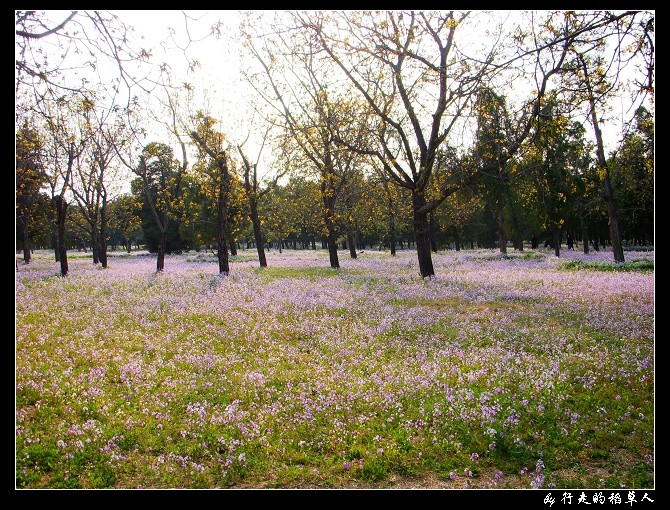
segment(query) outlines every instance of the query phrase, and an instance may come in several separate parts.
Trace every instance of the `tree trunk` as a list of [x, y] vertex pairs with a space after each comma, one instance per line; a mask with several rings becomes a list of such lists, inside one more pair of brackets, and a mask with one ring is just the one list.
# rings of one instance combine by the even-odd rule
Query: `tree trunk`
[[504, 206], [501, 199], [497, 205], [496, 216], [496, 223], [498, 234], [498, 238], [499, 250], [501, 254], [506, 255], [507, 253], [507, 238], [505, 230], [504, 219]]
[[587, 224], [582, 203], [579, 206], [579, 212], [580, 224], [582, 239], [583, 249], [584, 255], [589, 253], [588, 231]]
[[60, 262], [61, 276], [66, 277], [69, 271], [67, 256], [67, 247], [65, 241], [65, 227], [68, 204], [63, 198], [62, 195], [57, 195], [54, 199], [56, 207], [57, 235], [57, 242], [58, 258]]
[[602, 179], [601, 185], [603, 198], [606, 203], [609, 217], [609, 230], [613, 253], [615, 262], [620, 263], [625, 262], [624, 254], [618, 224], [618, 217], [615, 204], [614, 203], [612, 187], [608, 168], [605, 166], [605, 174]]
[[99, 262], [99, 242], [97, 229], [93, 228], [91, 236], [92, 256], [93, 262], [96, 266]]
[[56, 221], [55, 228], [52, 232], [52, 242], [54, 249], [54, 258], [55, 262], [60, 262], [60, 251], [59, 247], [58, 230], [57, 222]]
[[257, 204], [255, 199], [250, 198], [250, 210], [255, 242], [258, 254], [258, 258], [260, 267], [267, 267], [266, 256], [262, 237], [261, 226], [259, 217]]
[[28, 229], [25, 225], [26, 225], [27, 221], [24, 221], [24, 227], [22, 228], [23, 250], [23, 258], [25, 264], [29, 264], [31, 259], [30, 241]]
[[560, 257], [560, 234], [558, 230], [555, 230], [553, 234], [554, 248], [556, 257]]
[[347, 236], [347, 243], [349, 247], [349, 249], [350, 255], [352, 259], [356, 259], [357, 258], [356, 245], [353, 234], [348, 233]]
[[324, 218], [326, 230], [326, 240], [329, 254], [330, 268], [340, 269], [338, 255], [338, 251], [337, 240], [335, 234], [335, 223], [333, 218], [335, 201], [334, 199], [324, 194], [323, 201], [325, 210]]
[[228, 275], [230, 271], [227, 244], [227, 234], [226, 230], [227, 214], [227, 200], [224, 192], [220, 190], [218, 200], [217, 229], [217, 252], [219, 273], [223, 275]]
[[228, 275], [230, 271], [229, 266], [229, 261], [227, 245], [226, 239], [225, 228], [223, 232], [220, 226], [218, 230], [217, 241], [217, 252], [219, 273], [223, 275]]
[[167, 225], [166, 228], [160, 229], [160, 236], [158, 245], [157, 258], [157, 272], [162, 272], [164, 269], [164, 264], [166, 248], [167, 238]]
[[421, 212], [421, 208], [426, 205], [426, 200], [422, 191], [412, 190], [413, 208], [413, 221], [420, 276], [424, 278], [434, 276], [434, 270], [432, 261], [431, 250], [429, 235], [429, 227], [428, 214], [425, 212]]
[[593, 127], [596, 140], [596, 147], [598, 170], [598, 174], [601, 178], [601, 187], [602, 195], [607, 207], [609, 219], [609, 230], [615, 262], [621, 263], [625, 262], [619, 229], [617, 212], [614, 202], [609, 169], [605, 155], [603, 140], [596, 113], [596, 107], [594, 93], [589, 80], [589, 76], [586, 65], [580, 54], [580, 60], [582, 63], [585, 81], [587, 87], [591, 118], [591, 122]]
[[390, 198], [388, 201], [389, 212], [390, 210], [389, 217], [389, 230], [388, 234], [390, 251], [392, 256], [396, 256], [396, 227], [395, 216], [392, 211], [392, 202]]
[[107, 221], [106, 216], [106, 205], [104, 201], [100, 211], [100, 225], [99, 240], [98, 244], [99, 248], [99, 252], [98, 256], [103, 269], [106, 269], [108, 265], [107, 248], [107, 239], [106, 241], [107, 234], [106, 225]]

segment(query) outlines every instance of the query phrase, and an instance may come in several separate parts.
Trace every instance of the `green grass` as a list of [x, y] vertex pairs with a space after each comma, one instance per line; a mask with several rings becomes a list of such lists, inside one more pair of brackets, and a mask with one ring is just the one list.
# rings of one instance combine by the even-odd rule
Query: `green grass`
[[633, 271], [648, 272], [652, 272], [654, 269], [654, 262], [644, 259], [639, 260], [629, 261], [623, 263], [607, 262], [588, 262], [576, 260], [567, 261], [562, 263], [562, 268], [569, 270], [589, 270], [602, 271], [625, 272]]
[[230, 276], [219, 277], [216, 265], [172, 257], [163, 273], [156, 276], [151, 258], [122, 259], [103, 272], [86, 260], [74, 260], [68, 278], [49, 276], [54, 262], [39, 258], [16, 274], [16, 488], [341, 488], [360, 487], [533, 488], [652, 488], [654, 484], [654, 399], [653, 272], [566, 271], [550, 259], [498, 258], [467, 252], [435, 256], [436, 278], [426, 282], [416, 275], [413, 253], [344, 260], [340, 271], [327, 267], [327, 258], [289, 252], [269, 257], [269, 268], [233, 264]]

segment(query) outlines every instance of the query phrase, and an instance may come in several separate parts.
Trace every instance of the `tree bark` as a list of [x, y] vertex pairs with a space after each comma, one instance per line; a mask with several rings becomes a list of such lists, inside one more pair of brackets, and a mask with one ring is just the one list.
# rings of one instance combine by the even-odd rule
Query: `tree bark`
[[28, 228], [24, 225], [28, 224], [26, 219], [23, 223], [22, 233], [23, 245], [23, 258], [25, 264], [29, 264], [31, 259], [30, 242]]
[[434, 269], [432, 261], [431, 250], [429, 235], [429, 227], [428, 214], [420, 209], [426, 205], [426, 200], [422, 191], [412, 190], [413, 208], [413, 221], [420, 275], [424, 278], [434, 276]]
[[429, 212], [429, 236], [431, 251], [436, 254], [438, 250], [436, 241], [435, 232], [435, 223], [433, 211]]
[[260, 267], [267, 267], [266, 257], [262, 235], [261, 226], [258, 212], [258, 208], [256, 199], [250, 197], [249, 202], [250, 208], [250, 212], [254, 235], [255, 242], [258, 254], [258, 258]]
[[334, 210], [335, 200], [330, 198], [326, 193], [322, 193], [324, 206], [324, 219], [326, 230], [326, 242], [329, 254], [330, 268], [340, 269], [338, 255], [338, 251], [337, 240], [335, 234], [335, 224], [333, 216]]
[[227, 244], [227, 229], [228, 197], [228, 181], [227, 168], [224, 173], [223, 168], [220, 168], [221, 172], [220, 178], [221, 178], [217, 201], [217, 242], [219, 273], [223, 275], [228, 275], [230, 271]]
[[162, 272], [164, 269], [165, 254], [166, 250], [167, 236], [167, 228], [160, 228], [160, 234], [158, 246], [157, 257], [157, 272]]
[[107, 234], [106, 223], [107, 225], [106, 204], [103, 200], [103, 204], [100, 210], [100, 218], [99, 247], [99, 252], [98, 256], [103, 269], [106, 269], [108, 265], [107, 248]]
[[349, 247], [349, 249], [350, 255], [352, 259], [356, 259], [357, 258], [356, 245], [354, 237], [351, 233], [347, 233], [347, 243]]
[[555, 230], [553, 234], [554, 248], [556, 257], [560, 257], [560, 234], [558, 230]]
[[93, 228], [92, 231], [91, 236], [92, 256], [93, 262], [96, 266], [99, 262], [99, 241], [97, 229]]
[[63, 277], [67, 276], [69, 269], [67, 257], [67, 249], [65, 241], [65, 226], [68, 203], [63, 199], [62, 195], [57, 195], [54, 199], [56, 207], [57, 235], [57, 244], [58, 258], [60, 263], [61, 275]]
[[507, 254], [507, 238], [505, 230], [504, 219], [504, 205], [501, 199], [497, 204], [496, 211], [496, 223], [498, 234], [498, 238], [499, 250], [501, 254]]

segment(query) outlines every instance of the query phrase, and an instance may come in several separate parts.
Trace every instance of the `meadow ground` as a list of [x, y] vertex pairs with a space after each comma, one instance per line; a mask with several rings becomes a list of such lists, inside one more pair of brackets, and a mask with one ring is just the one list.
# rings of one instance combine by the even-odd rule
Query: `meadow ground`
[[19, 262], [16, 275], [15, 364], [15, 488], [443, 488], [514, 489], [543, 488], [654, 489], [654, 252], [626, 252], [627, 263], [616, 268], [609, 252], [562, 252], [560, 259], [547, 251], [511, 252], [507, 258], [486, 249], [434, 253], [435, 278], [420, 279], [415, 251], [390, 253], [365, 250], [356, 260], [340, 251], [341, 270], [330, 269], [326, 251], [269, 251], [267, 268], [259, 270], [255, 251], [247, 250], [232, 259], [230, 276], [219, 276], [215, 256], [201, 252], [167, 256], [164, 273], [155, 273], [155, 255], [113, 252], [107, 270], [93, 264], [89, 254], [69, 252], [70, 274], [62, 279], [52, 253], [38, 252], [28, 266]]

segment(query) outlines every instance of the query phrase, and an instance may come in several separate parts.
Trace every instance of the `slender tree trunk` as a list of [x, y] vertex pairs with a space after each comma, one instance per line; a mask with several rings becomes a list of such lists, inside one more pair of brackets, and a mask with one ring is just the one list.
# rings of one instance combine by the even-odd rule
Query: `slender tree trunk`
[[93, 227], [91, 235], [92, 257], [93, 262], [96, 266], [99, 262], [99, 237], [97, 229]]
[[590, 82], [587, 68], [582, 56], [579, 55], [583, 67], [585, 82], [587, 89], [590, 108], [591, 120], [596, 140], [596, 146], [597, 160], [599, 171], [598, 173], [601, 178], [601, 189], [602, 195], [607, 207], [609, 219], [609, 230], [615, 263], [621, 263], [625, 262], [623, 248], [619, 229], [617, 212], [613, 197], [609, 168], [605, 155], [603, 140], [596, 113], [596, 107], [593, 90]]
[[230, 271], [229, 266], [229, 261], [225, 228], [222, 232], [220, 226], [218, 230], [217, 241], [217, 253], [219, 273], [223, 275], [228, 275]]
[[582, 238], [583, 249], [584, 255], [589, 253], [588, 231], [587, 224], [584, 212], [584, 206], [580, 203], [578, 208], [579, 210], [580, 225]]
[[25, 264], [29, 264], [31, 259], [30, 241], [29, 234], [27, 226], [28, 221], [24, 219], [22, 231], [23, 249], [23, 258]]
[[217, 203], [217, 242], [219, 273], [223, 275], [229, 275], [230, 271], [227, 244], [227, 229], [226, 231], [227, 217], [228, 196], [227, 194], [228, 180], [227, 176], [221, 175], [223, 181], [220, 186]]
[[426, 200], [422, 191], [412, 190], [413, 208], [413, 219], [416, 247], [419, 265], [420, 275], [424, 278], [434, 276], [434, 270], [432, 261], [431, 250], [429, 235], [429, 227], [428, 214], [425, 212], [421, 212], [421, 208], [426, 205]]
[[606, 171], [601, 183], [603, 199], [606, 203], [609, 217], [609, 230], [613, 253], [615, 262], [620, 263], [625, 262], [623, 247], [621, 240], [618, 223], [618, 217], [616, 207], [614, 203], [613, 194], [609, 172], [606, 166]]
[[389, 211], [389, 216], [388, 221], [389, 229], [388, 233], [390, 252], [392, 256], [396, 256], [396, 225], [395, 216], [393, 212], [392, 205], [392, 201], [389, 197], [388, 203]]
[[65, 241], [65, 230], [66, 216], [68, 205], [67, 201], [63, 199], [62, 195], [57, 195], [54, 199], [56, 207], [57, 235], [57, 241], [58, 259], [60, 263], [61, 275], [63, 277], [67, 276], [69, 269], [67, 257], [67, 247]]
[[504, 205], [501, 199], [496, 205], [496, 222], [498, 237], [498, 241], [499, 249], [500, 253], [506, 255], [507, 253], [507, 238], [505, 229], [504, 218]]
[[157, 257], [157, 272], [162, 272], [164, 269], [165, 256], [167, 240], [167, 221], [165, 228], [160, 228], [160, 234], [158, 246]]
[[335, 202], [334, 198], [330, 197], [326, 193], [322, 193], [325, 211], [324, 218], [326, 230], [326, 240], [329, 254], [330, 268], [340, 269], [338, 255], [338, 250], [337, 241], [335, 233], [334, 208]]
[[553, 234], [554, 247], [555, 255], [556, 257], [560, 257], [560, 234], [558, 230], [555, 230]]
[[352, 259], [356, 259], [357, 258], [356, 245], [354, 238], [354, 237], [351, 233], [347, 233], [347, 243], [349, 247], [349, 249], [350, 255]]
[[262, 237], [261, 226], [258, 211], [257, 203], [255, 198], [250, 197], [249, 201], [251, 217], [255, 242], [258, 254], [258, 258], [260, 267], [267, 267], [266, 256]]
[[99, 259], [103, 269], [105, 269], [108, 267], [107, 246], [107, 230], [106, 225], [107, 221], [106, 214], [106, 204], [103, 203], [100, 212], [100, 218], [99, 247]]

